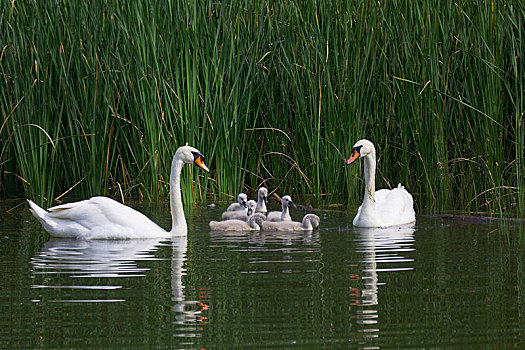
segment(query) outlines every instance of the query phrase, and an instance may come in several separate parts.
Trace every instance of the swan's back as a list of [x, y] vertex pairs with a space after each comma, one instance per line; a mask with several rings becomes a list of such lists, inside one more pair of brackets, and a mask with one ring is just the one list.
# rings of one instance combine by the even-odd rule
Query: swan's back
[[320, 220], [318, 216], [314, 214], [306, 214], [303, 218], [302, 222], [290, 221], [281, 221], [277, 222], [265, 221], [262, 224], [262, 229], [266, 231], [302, 231], [311, 230], [318, 227]]
[[263, 214], [257, 213], [252, 215], [248, 221], [246, 221], [235, 219], [220, 221], [210, 221], [209, 226], [212, 231], [252, 231], [259, 230], [261, 225], [266, 218]]
[[252, 230], [248, 222], [242, 220], [236, 219], [228, 219], [230, 220], [218, 221], [211, 221], [209, 222], [209, 226], [212, 231], [245, 231]]
[[47, 232], [56, 237], [71, 237], [85, 239], [121, 239], [136, 238], [169, 237], [169, 233], [162, 229], [143, 214], [112, 199], [105, 197], [92, 197], [91, 199], [57, 206], [49, 208], [47, 212], [32, 202], [30, 204], [32, 213], [42, 224]]
[[407, 224], [415, 221], [415, 212], [413, 206], [413, 200], [412, 196], [404, 187], [399, 184], [398, 187], [391, 190], [385, 189], [380, 190], [375, 193], [376, 209], [376, 216], [381, 226], [390, 226]]

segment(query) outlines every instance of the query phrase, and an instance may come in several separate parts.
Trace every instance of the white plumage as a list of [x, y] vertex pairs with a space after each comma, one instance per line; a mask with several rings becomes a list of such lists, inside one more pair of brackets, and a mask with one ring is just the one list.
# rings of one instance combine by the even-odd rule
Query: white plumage
[[164, 230], [141, 213], [112, 199], [105, 197], [94, 197], [90, 199], [56, 206], [45, 210], [29, 200], [30, 210], [52, 237], [65, 237], [85, 239], [113, 239], [156, 238], [168, 238], [172, 236], [187, 236], [187, 227], [184, 215], [180, 187], [180, 175], [184, 164], [193, 164], [209, 172], [203, 161], [204, 157], [201, 152], [191, 146], [183, 146], [178, 149], [173, 158], [171, 166], [170, 185], [170, 200], [172, 219], [172, 227], [171, 231]]
[[415, 212], [413, 206], [413, 199], [410, 193], [400, 184], [392, 190], [384, 189], [375, 192], [376, 155], [374, 145], [369, 140], [359, 140], [353, 147], [351, 151], [351, 156], [346, 163], [349, 165], [357, 159], [364, 158], [365, 192], [363, 202], [359, 208], [353, 221], [353, 225], [359, 227], [384, 227], [408, 224], [415, 222]]

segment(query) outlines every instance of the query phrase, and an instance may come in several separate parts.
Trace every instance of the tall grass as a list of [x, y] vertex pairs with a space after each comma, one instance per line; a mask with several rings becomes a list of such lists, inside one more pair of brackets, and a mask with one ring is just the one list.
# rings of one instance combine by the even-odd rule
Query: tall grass
[[450, 209], [523, 213], [525, 166], [523, 31], [525, 18], [525, 6], [518, 1], [468, 2], [393, 1], [383, 2], [319, 1], [265, 1], [201, 2], [186, 0], [159, 2], [86, 1], [4, 2], [0, 5], [0, 81], [2, 122], [0, 132], [0, 192], [12, 196], [22, 187], [28, 197], [51, 204], [57, 196], [132, 195], [155, 198], [167, 195], [170, 159], [178, 146], [187, 142], [204, 152], [212, 172], [209, 177], [198, 171], [184, 171], [183, 193], [187, 203], [210, 195], [217, 199], [264, 185], [283, 194], [346, 194], [350, 205], [358, 205], [363, 188], [360, 167], [345, 169], [344, 160], [354, 142], [363, 137], [374, 141], [378, 150], [378, 187], [391, 187], [401, 182], [414, 194], [418, 210], [442, 211]]

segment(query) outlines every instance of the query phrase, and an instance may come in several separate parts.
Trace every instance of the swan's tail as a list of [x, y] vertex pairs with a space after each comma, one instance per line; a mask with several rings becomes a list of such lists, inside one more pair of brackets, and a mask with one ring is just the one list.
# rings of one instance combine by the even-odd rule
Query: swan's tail
[[27, 200], [28, 202], [30, 207], [29, 209], [32, 214], [40, 221], [43, 221], [47, 212], [32, 201], [28, 199]]

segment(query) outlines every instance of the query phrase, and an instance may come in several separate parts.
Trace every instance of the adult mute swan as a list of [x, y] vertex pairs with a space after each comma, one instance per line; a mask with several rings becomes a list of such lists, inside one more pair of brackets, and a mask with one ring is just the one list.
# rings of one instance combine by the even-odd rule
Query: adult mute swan
[[267, 221], [292, 221], [292, 219], [289, 212], [289, 207], [296, 207], [296, 206], [292, 201], [291, 197], [287, 195], [284, 195], [281, 200], [282, 208], [282, 212], [277, 211], [273, 211], [267, 214]]
[[187, 227], [183, 209], [180, 186], [180, 175], [184, 164], [194, 164], [209, 173], [209, 170], [204, 163], [204, 157], [200, 151], [190, 146], [182, 146], [176, 152], [171, 163], [170, 186], [170, 201], [172, 221], [171, 231], [166, 231], [157, 225], [141, 213], [112, 199], [105, 197], [93, 197], [87, 200], [60, 205], [44, 210], [30, 200], [28, 200], [32, 214], [36, 217], [51, 236], [58, 237], [68, 237], [84, 239], [103, 239], [168, 238], [172, 236], [187, 236]]
[[256, 207], [256, 212], [259, 213], [266, 213], [267, 211], [266, 205], [268, 201], [267, 197], [268, 193], [268, 189], [264, 187], [260, 187], [258, 191], [258, 199]]
[[247, 209], [247, 204], [246, 204], [248, 200], [247, 195], [243, 193], [240, 193], [238, 196], [238, 201], [239, 202], [230, 204], [228, 208], [227, 207], [227, 211], [235, 211], [244, 210], [246, 207]]
[[400, 184], [392, 190], [384, 189], [375, 192], [376, 151], [373, 143], [364, 139], [357, 142], [351, 150], [351, 155], [345, 164], [349, 165], [359, 158], [364, 158], [365, 192], [363, 202], [359, 208], [353, 221], [353, 225], [359, 227], [384, 227], [407, 224], [415, 222], [415, 212], [413, 208], [413, 199], [410, 193]]
[[260, 225], [264, 222], [266, 218], [264, 214], [259, 213], [255, 213], [249, 217], [248, 221], [246, 221], [235, 219], [220, 221], [210, 221], [209, 226], [212, 231], [255, 231], [260, 230]]
[[314, 214], [306, 214], [303, 218], [302, 222], [288, 221], [284, 221], [274, 222], [264, 221], [262, 224], [262, 229], [265, 231], [308, 231], [318, 227], [320, 222], [320, 218]]
[[249, 200], [247, 203], [247, 208], [243, 210], [235, 211], [227, 211], [222, 213], [222, 219], [225, 220], [236, 219], [246, 221], [248, 221], [249, 217], [254, 213], [255, 213], [256, 203], [254, 200]]

